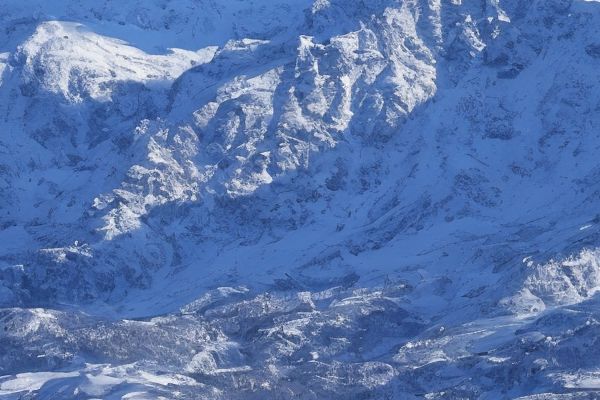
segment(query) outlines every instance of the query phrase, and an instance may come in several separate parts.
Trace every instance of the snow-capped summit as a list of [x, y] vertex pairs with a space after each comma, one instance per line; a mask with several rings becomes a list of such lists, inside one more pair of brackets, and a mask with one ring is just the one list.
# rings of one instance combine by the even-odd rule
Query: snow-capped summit
[[31, 1], [4, 0], [0, 20], [0, 307], [0, 397], [79, 398], [390, 398], [584, 398], [597, 395], [599, 366], [593, 358], [600, 277], [598, 193], [600, 188], [597, 150], [600, 146], [600, 2], [580, 0], [426, 0], [233, 0]]

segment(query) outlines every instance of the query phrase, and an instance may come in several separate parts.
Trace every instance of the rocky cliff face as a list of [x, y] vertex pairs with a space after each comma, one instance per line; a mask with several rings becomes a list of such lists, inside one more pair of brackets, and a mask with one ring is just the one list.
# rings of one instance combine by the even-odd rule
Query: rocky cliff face
[[600, 281], [598, 246], [600, 175], [596, 151], [600, 143], [600, 3], [595, 1], [325, 0], [132, 1], [120, 6], [111, 1], [8, 2], [0, 14], [0, 205], [0, 285], [2, 364], [0, 395], [15, 396], [34, 390], [42, 397], [62, 387], [64, 398], [150, 396], [246, 398], [328, 398], [361, 395], [367, 398], [502, 398], [595, 389], [597, 366], [584, 355], [594, 341], [596, 291]]

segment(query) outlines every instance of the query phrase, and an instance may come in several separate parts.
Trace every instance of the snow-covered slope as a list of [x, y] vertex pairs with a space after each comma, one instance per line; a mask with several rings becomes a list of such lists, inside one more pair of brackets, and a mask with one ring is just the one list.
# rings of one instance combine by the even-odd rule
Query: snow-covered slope
[[585, 352], [594, 347], [595, 305], [600, 278], [598, 194], [600, 187], [597, 151], [600, 146], [600, 2], [578, 0], [496, 1], [386, 0], [240, 0], [62, 1], [58, 2], [5, 0], [0, 16], [0, 178], [0, 307], [0, 376], [0, 397], [17, 398], [27, 392], [62, 398], [266, 398], [348, 398], [514, 398], [542, 393], [572, 393], [574, 399], [598, 388], [598, 367]]

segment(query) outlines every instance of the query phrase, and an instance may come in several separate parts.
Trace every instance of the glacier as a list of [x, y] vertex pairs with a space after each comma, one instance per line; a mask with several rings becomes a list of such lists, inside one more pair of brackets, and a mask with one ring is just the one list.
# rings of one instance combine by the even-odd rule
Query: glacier
[[600, 397], [600, 365], [597, 361], [600, 289], [600, 164], [600, 3], [587, 0], [135, 0], [120, 2], [110, 0], [3, 0], [0, 12], [0, 399], [348, 399], [592, 399]]

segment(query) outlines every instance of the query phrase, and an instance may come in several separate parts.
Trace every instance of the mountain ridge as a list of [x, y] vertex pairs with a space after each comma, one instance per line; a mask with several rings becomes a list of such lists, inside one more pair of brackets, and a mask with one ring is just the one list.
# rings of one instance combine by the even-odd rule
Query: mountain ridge
[[[366, 397], [505, 398], [593, 388], [595, 366], [580, 355], [593, 340], [598, 269], [598, 174], [595, 152], [598, 148], [598, 3], [578, 0], [520, 1], [261, 1], [134, 1], [120, 8], [109, 2], [33, 2], [28, 9], [11, 0], [0, 18], [0, 116], [0, 179], [0, 298], [6, 353], [0, 395], [17, 396], [37, 373], [50, 373], [35, 393], [52, 393], [52, 382], [72, 379], [64, 396], [126, 396], [117, 388], [139, 386], [157, 396], [168, 394], [170, 384], [192, 399], [195, 393], [222, 398], [296, 395], [306, 398], [361, 393]], [[130, 327], [159, 347], [140, 347], [126, 338]], [[34, 342], [23, 365], [16, 355], [29, 341]], [[161, 371], [171, 374], [165, 386], [153, 375]], [[283, 372], [289, 370], [303, 377], [299, 384]], [[103, 337], [108, 332], [119, 340], [110, 345]], [[132, 351], [128, 359], [119, 359], [118, 351]], [[339, 344], [327, 343], [334, 331]], [[576, 374], [577, 363], [589, 369]]]

